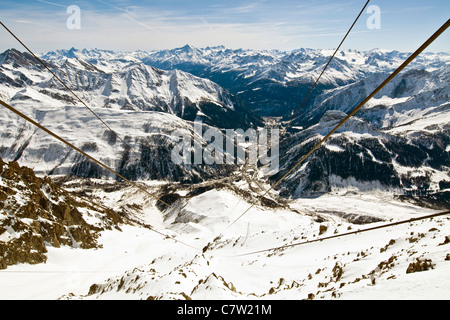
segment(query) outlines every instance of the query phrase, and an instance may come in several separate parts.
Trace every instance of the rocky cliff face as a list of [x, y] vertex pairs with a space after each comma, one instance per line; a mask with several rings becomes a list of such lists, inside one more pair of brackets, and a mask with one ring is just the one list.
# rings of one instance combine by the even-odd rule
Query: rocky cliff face
[[58, 187], [48, 178], [38, 178], [30, 168], [20, 166], [15, 162], [6, 163], [0, 160], [0, 269], [5, 269], [10, 265], [21, 263], [36, 264], [46, 262], [47, 246], [55, 247], [68, 246], [85, 249], [96, 248], [100, 245], [96, 242], [100, 232], [106, 229], [116, 228], [120, 223], [124, 223], [125, 219], [112, 210], [78, 199]]

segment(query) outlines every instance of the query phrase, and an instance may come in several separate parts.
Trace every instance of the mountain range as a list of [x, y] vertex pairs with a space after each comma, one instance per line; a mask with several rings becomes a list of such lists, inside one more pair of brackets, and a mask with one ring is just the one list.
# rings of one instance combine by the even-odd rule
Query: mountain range
[[[170, 50], [121, 52], [96, 49], [57, 50], [39, 55], [42, 60], [77, 96], [72, 94], [30, 54], [12, 48], [0, 54], [0, 99], [148, 191], [129, 184], [9, 111], [3, 109], [0, 126], [0, 270], [0, 298], [53, 299], [331, 299], [448, 298], [449, 218], [444, 216], [383, 228], [383, 224], [447, 210], [450, 205], [450, 53], [423, 53], [336, 132], [331, 138], [293, 170], [293, 166], [410, 55], [404, 52], [380, 50], [339, 52], [296, 117], [291, 118], [334, 51], [305, 49], [292, 51], [231, 49], [222, 47], [195, 48], [189, 45]], [[173, 162], [171, 152], [181, 143], [174, 136], [174, 131], [205, 147], [212, 142], [204, 133], [211, 129], [224, 133], [226, 129], [284, 129], [293, 118], [292, 125], [273, 150], [279, 149], [279, 171], [272, 170], [265, 162], [238, 164], [190, 164]], [[338, 236], [367, 226], [381, 227], [377, 231]], [[224, 146], [214, 151], [222, 157], [235, 156]], [[317, 241], [319, 237], [330, 237], [334, 240]], [[201, 132], [194, 130], [201, 122]]]
[[[231, 49], [221, 46], [215, 47], [197, 48], [187, 45], [176, 49], [145, 52], [114, 52], [95, 49], [91, 50], [79, 50], [75, 49], [54, 51], [46, 53], [41, 57], [52, 61], [76, 56], [97, 66], [110, 67], [109, 61], [116, 63], [122, 61], [141, 61], [148, 65], [167, 70], [178, 69], [215, 82], [243, 100], [249, 108], [259, 111], [260, 115], [280, 116], [289, 114], [296, 110], [305, 95], [309, 90], [334, 52], [333, 50], [302, 49], [292, 51]], [[337, 52], [314, 93], [314, 97], [324, 90], [334, 88], [361, 81], [374, 74], [386, 74], [392, 72], [408, 57], [410, 53], [376, 49], [369, 51], [348, 50]], [[424, 53], [409, 65], [406, 70], [415, 69], [434, 71], [446, 67], [450, 58], [448, 53]], [[309, 106], [313, 106], [312, 99]]]
[[[194, 121], [201, 121], [208, 127], [225, 129], [275, 127], [284, 127], [332, 54], [331, 50], [302, 49], [290, 52], [228, 49], [222, 46], [199, 49], [187, 45], [178, 49], [155, 51], [116, 52], [96, 49], [76, 49], [52, 51], [40, 56], [60, 79], [109, 123], [129, 145], [124, 145], [95, 119], [62, 85], [29, 54], [12, 49], [1, 54], [1, 97], [57, 132], [132, 179], [147, 178], [177, 181], [204, 181], [212, 177], [222, 177], [239, 168], [219, 166], [200, 166], [188, 167], [174, 164], [168, 159], [175, 143], [168, 138], [176, 127], [192, 131]], [[298, 197], [305, 193], [327, 192], [334, 186], [356, 181], [358, 185], [378, 186], [390, 189], [418, 189], [424, 186], [436, 190], [448, 180], [449, 146], [449, 53], [424, 53], [368, 103], [338, 134], [284, 181], [281, 188], [286, 196]], [[263, 177], [275, 181], [322, 136], [381, 83], [409, 54], [397, 51], [373, 50], [365, 52], [346, 50], [338, 53], [313, 92], [292, 123], [287, 136], [280, 143], [281, 172]], [[0, 155], [6, 159], [32, 164], [38, 172], [53, 174], [73, 174], [88, 177], [102, 177], [107, 173], [8, 113], [1, 121], [3, 128]]]

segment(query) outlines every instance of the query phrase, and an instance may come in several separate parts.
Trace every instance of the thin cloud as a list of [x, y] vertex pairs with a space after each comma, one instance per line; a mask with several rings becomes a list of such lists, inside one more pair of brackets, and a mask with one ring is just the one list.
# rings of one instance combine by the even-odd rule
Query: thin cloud
[[33, 22], [29, 20], [18, 19], [16, 20], [13, 21], [17, 23], [28, 24], [32, 24]]
[[151, 27], [146, 24], [139, 21], [130, 16], [128, 13], [125, 13], [121, 16], [123, 16], [140, 26], [141, 26], [151, 31], [155, 31], [155, 29]]
[[401, 14], [403, 15], [408, 13], [421, 12], [430, 10], [435, 9], [439, 9], [433, 6], [418, 6], [416, 7], [408, 7], [396, 10], [386, 10], [381, 7], [382, 13], [385, 14]]
[[136, 6], [130, 6], [125, 9], [112, 5], [102, 0], [97, 0], [97, 1], [114, 9], [123, 12], [121, 16], [126, 18], [138, 25], [150, 31], [155, 32], [162, 32], [152, 27], [146, 23], [141, 21], [134, 17], [138, 16], [133, 12], [127, 9], [129, 8], [138, 9], [138, 7]]
[[51, 5], [61, 7], [66, 8], [68, 7], [60, 4], [59, 4], [47, 1], [41, 0], [36, 0], [39, 2]]
[[116, 10], [126, 12], [124, 13], [133, 15], [134, 13], [128, 10], [129, 9], [124, 9], [110, 4], [102, 0], [96, 0], [99, 2]]
[[254, 10], [258, 5], [258, 3], [253, 3], [245, 6], [241, 6], [229, 9], [233, 12], [235, 12], [239, 14], [246, 13], [248, 13]]

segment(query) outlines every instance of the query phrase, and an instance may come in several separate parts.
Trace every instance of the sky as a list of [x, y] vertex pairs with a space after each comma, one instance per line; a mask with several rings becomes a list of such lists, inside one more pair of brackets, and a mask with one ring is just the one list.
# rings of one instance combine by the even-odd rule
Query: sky
[[[38, 54], [58, 49], [83, 48], [91, 49], [95, 48], [122, 51], [173, 49], [187, 44], [201, 48], [209, 46], [223, 45], [230, 48], [291, 50], [303, 48], [324, 49], [336, 48], [367, 0], [225, 0], [146, 0], [20, 0], [10, 1], [0, 0], [0, 20], [30, 48]], [[415, 50], [450, 18], [450, 0], [371, 0], [344, 44], [342, 49], [370, 50], [375, 48], [410, 52]], [[0, 52], [10, 48], [24, 50], [16, 40], [0, 26]], [[427, 50], [434, 52], [450, 52], [450, 30], [448, 30]], [[372, 5], [371, 11], [366, 10]]]

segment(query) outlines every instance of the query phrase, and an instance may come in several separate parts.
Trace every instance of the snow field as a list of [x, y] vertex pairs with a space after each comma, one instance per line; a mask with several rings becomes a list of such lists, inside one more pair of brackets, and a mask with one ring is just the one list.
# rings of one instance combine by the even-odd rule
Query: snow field
[[[120, 226], [121, 230], [103, 232], [100, 241], [104, 248], [93, 250], [83, 250], [64, 247], [59, 249], [49, 247], [48, 263], [34, 266], [17, 265], [0, 272], [0, 298], [6, 299], [146, 299], [150, 297], [158, 299], [275, 299], [414, 299], [448, 299], [450, 282], [446, 276], [450, 268], [450, 262], [445, 259], [450, 250], [444, 236], [450, 235], [450, 219], [446, 216], [320, 242], [248, 255], [243, 254], [384, 224], [388, 221], [365, 225], [355, 225], [332, 213], [339, 209], [396, 221], [436, 212], [396, 201], [386, 194], [378, 193], [328, 195], [314, 199], [301, 199], [291, 206], [304, 214], [282, 209], [270, 210], [256, 206], [231, 227], [226, 229], [250, 204], [227, 190], [211, 190], [188, 200], [183, 212], [190, 212], [183, 222], [175, 222], [175, 217], [165, 221], [149, 201], [134, 193], [134, 197], [120, 197], [131, 203], [145, 203], [138, 217], [145, 218], [147, 223], [154, 221], [159, 230], [196, 248], [191, 248], [139, 226]], [[405, 269], [418, 258], [431, 261], [433, 267], [426, 271], [407, 274]], [[111, 198], [118, 198], [120, 191]], [[129, 191], [121, 191], [125, 196]]]

